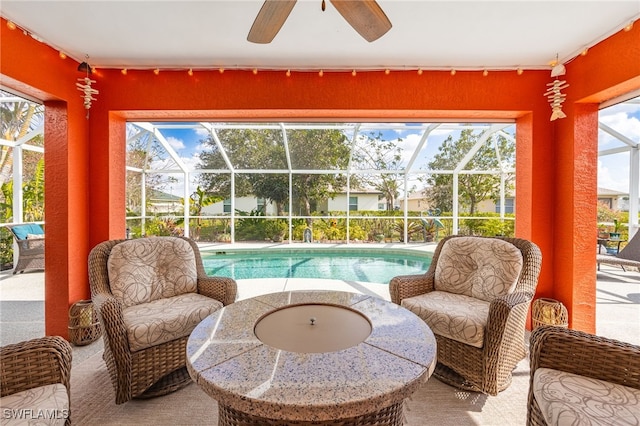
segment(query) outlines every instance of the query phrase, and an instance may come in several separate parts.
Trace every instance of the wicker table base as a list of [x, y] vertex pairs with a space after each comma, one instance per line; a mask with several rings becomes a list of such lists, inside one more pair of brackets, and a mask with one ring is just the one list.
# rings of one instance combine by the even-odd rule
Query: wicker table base
[[269, 419], [253, 416], [247, 413], [241, 412], [219, 404], [219, 426], [314, 426], [318, 425], [327, 426], [403, 426], [403, 408], [404, 402], [399, 402], [376, 412], [353, 418], [336, 420], [316, 421], [288, 421]]

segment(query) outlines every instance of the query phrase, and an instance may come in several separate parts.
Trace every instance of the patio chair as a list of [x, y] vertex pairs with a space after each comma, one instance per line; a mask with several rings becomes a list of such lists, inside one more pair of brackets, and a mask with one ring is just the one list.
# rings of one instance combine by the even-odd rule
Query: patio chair
[[150, 237], [131, 240], [113, 240], [102, 242], [92, 249], [89, 256], [89, 276], [92, 298], [103, 331], [104, 349], [103, 357], [107, 365], [115, 391], [115, 404], [121, 404], [133, 398], [147, 398], [166, 394], [182, 388], [191, 382], [186, 367], [186, 343], [191, 332], [200, 321], [223, 306], [234, 302], [237, 294], [237, 283], [231, 278], [206, 276], [197, 244], [191, 239], [180, 237]]
[[531, 360], [527, 410], [527, 424], [531, 426], [536, 425], [588, 425], [613, 424], [636, 425], [640, 423], [640, 346], [602, 337], [587, 333], [555, 326], [541, 326], [531, 334], [530, 345]]
[[44, 269], [45, 265], [44, 261], [45, 251], [45, 237], [43, 229], [40, 225], [33, 223], [24, 223], [26, 224], [5, 225], [11, 232], [18, 246], [17, 261], [13, 273], [23, 272], [28, 269]]
[[640, 231], [638, 231], [628, 242], [626, 246], [618, 253], [613, 255], [597, 254], [597, 262], [598, 270], [600, 270], [600, 265], [605, 264], [617, 266], [621, 266], [624, 272], [625, 265], [627, 267], [634, 267], [640, 270]]
[[525, 326], [530, 305], [536, 289], [542, 258], [539, 248], [532, 242], [518, 238], [450, 236], [440, 241], [434, 253], [431, 265], [425, 274], [398, 276], [393, 278], [390, 283], [391, 300], [410, 310], [423, 319], [432, 330], [436, 337], [438, 362], [434, 374], [439, 380], [461, 389], [495, 395], [510, 385], [513, 371], [518, 363], [526, 356], [525, 337]]
[[[6, 345], [0, 349], [0, 406], [3, 410], [3, 424], [49, 424], [54, 425], [70, 424], [70, 377], [72, 362], [72, 352], [71, 345], [60, 336], [38, 338], [14, 344]], [[33, 416], [32, 419], [12, 417], [12, 413], [25, 416]], [[34, 417], [39, 414], [47, 417], [46, 419]]]

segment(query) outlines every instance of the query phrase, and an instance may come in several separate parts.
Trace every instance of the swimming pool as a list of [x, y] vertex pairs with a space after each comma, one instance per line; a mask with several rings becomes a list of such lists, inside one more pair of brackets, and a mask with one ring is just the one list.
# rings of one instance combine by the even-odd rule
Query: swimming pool
[[225, 276], [237, 279], [272, 278], [318, 278], [388, 284], [392, 277], [399, 275], [425, 273], [430, 264], [432, 253], [416, 253], [405, 250], [359, 250], [353, 249], [327, 250], [323, 249], [305, 250], [279, 250], [233, 250], [212, 253], [202, 252], [203, 263], [206, 271], [209, 275]]

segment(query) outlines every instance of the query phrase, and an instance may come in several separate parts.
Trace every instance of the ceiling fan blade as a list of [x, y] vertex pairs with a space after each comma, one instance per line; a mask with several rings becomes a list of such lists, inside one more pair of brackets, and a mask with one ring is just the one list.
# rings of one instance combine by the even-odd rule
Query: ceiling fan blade
[[266, 44], [271, 42], [277, 34], [281, 28], [295, 5], [297, 0], [265, 0], [260, 10], [253, 23], [247, 38], [248, 41], [255, 43]]
[[364, 38], [370, 42], [375, 41], [391, 29], [392, 25], [385, 13], [375, 0], [331, 0], [332, 4], [349, 24]]

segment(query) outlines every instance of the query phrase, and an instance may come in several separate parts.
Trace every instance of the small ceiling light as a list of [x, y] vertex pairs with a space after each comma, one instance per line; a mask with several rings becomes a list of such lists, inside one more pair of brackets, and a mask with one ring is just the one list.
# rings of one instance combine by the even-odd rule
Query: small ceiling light
[[452, 76], [456, 75], [456, 71], [455, 69], [451, 69], [450, 73]]
[[156, 69], [153, 70], [155, 71], [153, 71], [155, 75], [159, 75], [160, 71], [157, 67]]
[[225, 70], [224, 68], [220, 67], [218, 71], [219, 71], [220, 74], [223, 74]]
[[286, 72], [286, 76], [289, 77], [291, 76], [291, 71], [288, 69]]
[[121, 71], [121, 72], [123, 75], [127, 75], [127, 68], [123, 68]]
[[7, 24], [6, 22], [7, 27], [11, 30], [15, 30], [17, 28], [16, 24], [12, 21], [7, 21]]
[[319, 69], [318, 75], [321, 77], [323, 77], [324, 74], [322, 68], [320, 71]]
[[351, 74], [355, 77], [356, 75], [357, 74], [355, 69], [353, 69]]
[[631, 22], [624, 27], [624, 31], [628, 32], [629, 30], [630, 32], [633, 27], [633, 22]]
[[64, 52], [60, 51], [59, 53], [59, 57], [62, 59], [66, 59], [67, 57], [67, 56]]
[[523, 74], [523, 70], [522, 68], [518, 68], [517, 71], [517, 75], [521, 75]]
[[193, 71], [190, 67], [189, 70], [187, 72], [189, 76], [193, 76]]
[[586, 56], [588, 53], [588, 48], [586, 48], [581, 52], [581, 56]]
[[485, 78], [488, 74], [489, 73], [488, 70], [485, 69], [483, 72], [483, 76], [485, 76]]
[[385, 69], [385, 74], [388, 75], [390, 74], [390, 69]]
[[417, 71], [418, 75], [422, 75], [423, 73], [422, 67], [421, 69], [420, 67]]
[[258, 69], [256, 68], [254, 68], [252, 72], [253, 72], [254, 75], [257, 75], [258, 73]]

